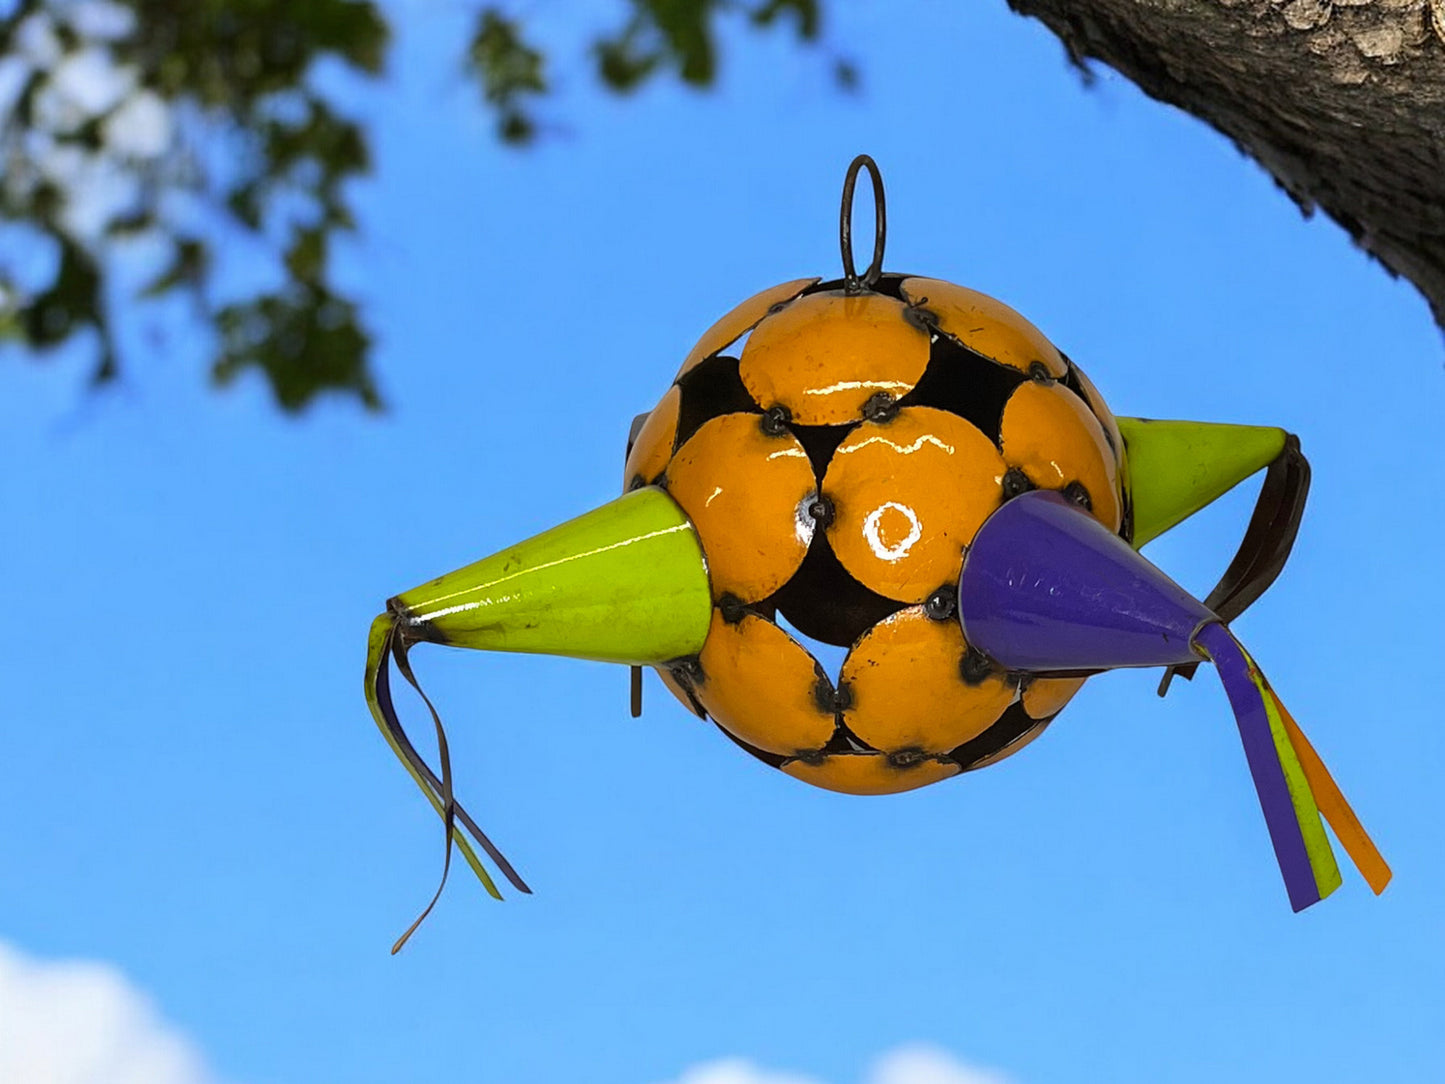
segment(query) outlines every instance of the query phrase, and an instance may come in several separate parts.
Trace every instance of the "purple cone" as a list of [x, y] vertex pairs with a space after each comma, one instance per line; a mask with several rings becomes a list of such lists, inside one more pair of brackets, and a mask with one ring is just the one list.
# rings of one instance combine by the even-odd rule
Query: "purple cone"
[[1032, 671], [1083, 670], [1170, 665], [1200, 660], [1190, 643], [1200, 625], [1217, 619], [1210, 611], [1089, 514], [1053, 492], [1039, 490], [1023, 494], [1005, 503], [978, 531], [965, 559], [959, 585], [959, 615], [967, 641], [1007, 669]]

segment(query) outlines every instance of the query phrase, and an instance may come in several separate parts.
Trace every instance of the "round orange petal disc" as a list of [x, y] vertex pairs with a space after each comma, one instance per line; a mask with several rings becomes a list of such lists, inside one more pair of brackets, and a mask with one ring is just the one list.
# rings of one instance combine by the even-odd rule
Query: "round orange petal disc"
[[1076, 482], [1082, 485], [1090, 500], [1093, 516], [1116, 532], [1121, 523], [1121, 500], [1115, 457], [1106, 440], [1102, 426], [1079, 397], [1060, 384], [1029, 381], [1016, 388], [1003, 411], [1001, 426], [1002, 455], [1008, 466], [1020, 468], [1036, 487], [1059, 491]]
[[702, 361], [724, 349], [764, 318], [773, 306], [787, 303], [803, 291], [820, 280], [816, 277], [786, 282], [763, 291], [742, 302], [712, 325], [687, 355], [676, 377], [680, 378]]
[[674, 443], [677, 435], [681, 400], [681, 390], [675, 383], [668, 390], [644, 423], [627, 458], [624, 473], [624, 488], [652, 484], [665, 469], [672, 455]]
[[[817, 694], [821, 672], [811, 654], [774, 623], [754, 614], [746, 614], [737, 624], [729, 624], [715, 608], [707, 640], [699, 658], [704, 678], [695, 685], [695, 695], [715, 721], [745, 742], [763, 750], [789, 756], [816, 751], [828, 742], [836, 729], [832, 708], [824, 709]], [[831, 698], [832, 688], [829, 682], [824, 689]]]
[[714, 599], [730, 593], [745, 603], [762, 600], [786, 582], [801, 564], [812, 538], [814, 523], [803, 507], [817, 486], [810, 462], [800, 442], [788, 432], [775, 436], [764, 431], [760, 415], [738, 413], [709, 419], [677, 452], [666, 470], [665, 487], [696, 526], [705, 555]]
[[823, 481], [823, 493], [834, 504], [834, 517], [828, 528], [828, 540], [846, 571], [875, 592], [903, 602], [920, 602], [941, 586], [957, 582], [964, 548], [1002, 499], [1001, 483], [1006, 467], [993, 443], [969, 422], [949, 412], [927, 407], [906, 407], [888, 422], [860, 424], [836, 450]]
[[853, 295], [832, 291], [805, 296], [757, 324], [741, 355], [740, 375], [749, 393], [765, 409], [781, 404], [797, 423], [807, 425], [843, 424], [861, 419], [863, 405], [880, 391], [898, 399], [915, 386], [928, 364], [931, 346], [928, 333], [906, 319], [904, 303], [876, 292]]
[[1042, 364], [1052, 378], [1065, 376], [1067, 364], [1058, 350], [1038, 328], [1009, 306], [985, 294], [940, 279], [908, 278], [901, 285], [902, 294], [911, 302], [937, 315], [939, 329], [965, 346], [994, 361], [1028, 373], [1034, 363]]
[[1002, 673], [991, 674], [975, 685], [966, 684], [959, 669], [968, 649], [957, 619], [933, 620], [919, 607], [909, 607], [881, 621], [864, 634], [846, 657], [840, 676], [849, 706], [842, 715], [849, 729], [866, 744], [883, 751], [919, 750], [929, 753], [944, 753], [972, 739], [996, 722], [1017, 694]]

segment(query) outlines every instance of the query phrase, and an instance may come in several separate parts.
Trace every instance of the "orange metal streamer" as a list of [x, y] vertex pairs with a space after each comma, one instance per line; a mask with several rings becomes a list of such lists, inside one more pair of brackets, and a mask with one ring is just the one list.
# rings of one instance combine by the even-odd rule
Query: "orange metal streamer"
[[1273, 697], [1321, 813], [1333, 830], [1342, 846], [1374, 893], [1379, 896], [1392, 878], [1392, 872], [1345, 798], [1323, 762], [1279, 698]]

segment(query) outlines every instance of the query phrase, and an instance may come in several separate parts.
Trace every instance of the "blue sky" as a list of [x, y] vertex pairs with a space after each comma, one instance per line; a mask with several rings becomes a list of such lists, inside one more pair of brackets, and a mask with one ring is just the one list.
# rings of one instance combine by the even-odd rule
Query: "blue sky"
[[[1439, 724], [1438, 633], [1445, 345], [1414, 290], [1388, 278], [1327, 221], [1308, 221], [1221, 137], [1106, 73], [1087, 91], [1051, 36], [1004, 4], [836, 4], [828, 41], [863, 64], [861, 96], [831, 91], [824, 58], [775, 41], [732, 38], [716, 94], [657, 86], [624, 103], [595, 96], [577, 67], [565, 71], [551, 138], [525, 155], [500, 149], [453, 64], [466, 23], [463, 5], [407, 3], [391, 79], [352, 104], [376, 133], [377, 173], [357, 191], [363, 230], [338, 267], [373, 319], [386, 416], [326, 402], [300, 422], [279, 417], [256, 380], [215, 395], [204, 386], [199, 338], [140, 350], [119, 389], [90, 396], [83, 359], [0, 367], [0, 561], [12, 614], [4, 663], [6, 758], [0, 794], [0, 940], [32, 961], [103, 960], [226, 1082], [462, 1080], [666, 1084], [719, 1059], [825, 1084], [876, 1084], [875, 1060], [912, 1043], [1012, 1082], [1429, 1079], [1445, 1074]], [[649, 684], [646, 715], [627, 718], [626, 672], [599, 664], [419, 648], [413, 662], [448, 721], [459, 783], [475, 815], [526, 874], [537, 895], [496, 905], [460, 870], [436, 913], [398, 958], [386, 951], [432, 890], [442, 849], [435, 819], [373, 729], [359, 690], [366, 628], [386, 597], [608, 500], [618, 489], [627, 423], [659, 397], [694, 338], [738, 299], [786, 278], [837, 272], [836, 197], [846, 162], [866, 150], [883, 166], [890, 201], [889, 266], [963, 282], [1018, 307], [1080, 363], [1118, 413], [1282, 425], [1299, 434], [1315, 470], [1309, 513], [1288, 571], [1236, 628], [1329, 764], [1397, 872], [1380, 900], [1352, 873], [1336, 896], [1300, 916], [1289, 912], [1223, 693], [1209, 674], [1156, 700], [1154, 672], [1094, 679], [1043, 739], [1001, 766], [896, 798], [856, 799], [809, 789], [752, 761]], [[1231, 556], [1253, 498], [1251, 486], [1148, 549], [1185, 586], [1205, 592]], [[571, 4], [537, 8], [542, 30], [579, 42], [590, 25]]]

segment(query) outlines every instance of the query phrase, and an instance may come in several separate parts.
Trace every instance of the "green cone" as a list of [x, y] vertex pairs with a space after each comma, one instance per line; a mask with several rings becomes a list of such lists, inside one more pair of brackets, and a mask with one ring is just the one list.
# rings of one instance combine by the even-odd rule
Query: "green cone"
[[1133, 543], [1137, 549], [1227, 492], [1250, 475], [1272, 463], [1283, 451], [1288, 433], [1281, 428], [1118, 417], [1117, 422], [1127, 449], [1134, 520]]
[[550, 654], [637, 665], [655, 664], [700, 651], [708, 631], [712, 608], [706, 565], [695, 530], [678, 505], [661, 489], [650, 487], [635, 491], [503, 551], [397, 596], [388, 603], [405, 638], [477, 649]]
[[[407, 655], [410, 644], [425, 641], [479, 649], [552, 654], [637, 665], [657, 664], [701, 651], [713, 612], [706, 564], [695, 529], [680, 508], [661, 488], [642, 488], [517, 545], [391, 599], [371, 628], [365, 677], [365, 696], [379, 730], [445, 824], [447, 848], [441, 883], [425, 909], [392, 948], [396, 953], [436, 904], [447, 878], [454, 843], [491, 895], [501, 895], [472, 843], [482, 850], [519, 892], [531, 890], [454, 795], [449, 751], [442, 720], [416, 680]], [[393, 704], [390, 675], [392, 662], [423, 699], [434, 721], [440, 770], [432, 769], [407, 736]]]

